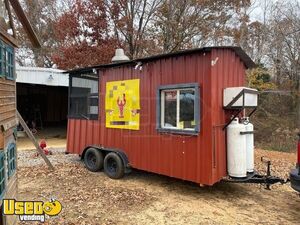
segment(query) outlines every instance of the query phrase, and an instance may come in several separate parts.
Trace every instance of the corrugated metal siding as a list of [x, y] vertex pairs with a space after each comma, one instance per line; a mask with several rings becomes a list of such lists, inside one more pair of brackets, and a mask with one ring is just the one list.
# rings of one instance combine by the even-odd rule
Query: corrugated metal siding
[[226, 162], [226, 132], [222, 130], [223, 126], [224, 126], [231, 116], [231, 113], [223, 110], [223, 91], [225, 87], [244, 86], [245, 84], [245, 71], [246, 69], [240, 58], [231, 50], [227, 50], [213, 49], [212, 52], [212, 60], [218, 59], [217, 63], [213, 66], [211, 71], [212, 81], [212, 98], [213, 114], [212, 118], [213, 132], [213, 140], [214, 144], [213, 151], [213, 175], [214, 179], [218, 179], [220, 177], [226, 176], [227, 171]]
[[[34, 84], [50, 86], [57, 86], [68, 87], [69, 83], [69, 75], [65, 74], [63, 70], [54, 69], [50, 68], [28, 67], [23, 67], [17, 66], [16, 69], [16, 76], [17, 74], [16, 82], [19, 83]], [[50, 75], [52, 76], [52, 79], [49, 79]]]
[[[212, 127], [225, 121], [225, 113], [222, 108], [222, 100], [223, 86], [234, 86], [241, 78], [233, 77], [230, 71], [235, 66], [228, 62], [236, 59], [235, 52], [219, 50], [221, 52], [201, 53], [161, 59], [143, 64], [142, 71], [136, 70], [131, 66], [125, 66], [109, 68], [100, 72], [100, 110], [99, 121], [92, 121], [69, 119], [67, 148], [69, 152], [80, 154], [87, 145], [92, 144], [121, 149], [127, 154], [131, 165], [135, 168], [209, 185], [213, 184], [221, 179], [226, 173], [226, 159], [224, 159], [225, 149], [223, 132]], [[176, 84], [182, 83], [200, 83], [200, 105], [201, 119], [200, 132], [198, 136], [184, 136], [172, 134], [161, 134], [156, 131], [156, 92], [159, 85]], [[115, 129], [109, 129], [105, 127], [105, 91], [106, 82], [126, 79], [140, 79], [141, 110], [140, 127], [139, 131]], [[219, 56], [218, 65], [212, 68], [211, 59]], [[229, 71], [220, 79], [216, 79], [224, 69]], [[222, 85], [222, 79], [228, 80]], [[221, 61], [224, 68], [219, 68]], [[211, 67], [213, 72], [211, 76]]]

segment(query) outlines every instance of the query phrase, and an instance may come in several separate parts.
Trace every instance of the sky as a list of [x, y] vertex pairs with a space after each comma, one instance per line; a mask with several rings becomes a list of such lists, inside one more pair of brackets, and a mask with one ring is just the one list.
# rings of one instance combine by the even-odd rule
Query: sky
[[284, 0], [286, 1], [278, 0], [252, 0], [252, 1], [254, 4], [254, 6], [250, 9], [251, 13], [250, 14], [250, 18], [252, 21], [257, 20], [262, 21], [263, 19], [263, 13], [265, 8], [267, 7], [267, 8], [272, 4], [277, 3], [288, 2], [292, 3], [294, 2], [298, 2], [298, 4], [300, 4], [300, 0]]

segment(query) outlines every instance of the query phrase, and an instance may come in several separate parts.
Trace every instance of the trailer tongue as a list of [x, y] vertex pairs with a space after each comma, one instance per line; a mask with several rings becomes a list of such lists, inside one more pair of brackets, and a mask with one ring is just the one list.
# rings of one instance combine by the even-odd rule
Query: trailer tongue
[[291, 187], [295, 190], [299, 192], [300, 192], [300, 133], [298, 133], [299, 138], [298, 143], [298, 152], [296, 168], [292, 170], [291, 171], [290, 173]]
[[271, 161], [269, 160], [265, 160], [263, 156], [261, 159], [262, 162], [266, 163], [267, 167], [267, 170], [265, 175], [259, 174], [259, 173], [255, 171], [252, 173], [248, 173], [247, 176], [248, 177], [236, 179], [238, 178], [229, 177], [223, 180], [223, 181], [227, 182], [236, 183], [248, 183], [261, 184], [266, 186], [264, 187], [268, 190], [271, 190], [271, 185], [278, 183], [283, 184], [287, 184], [285, 183], [289, 182], [289, 179], [285, 180], [281, 178], [274, 176], [271, 175]]

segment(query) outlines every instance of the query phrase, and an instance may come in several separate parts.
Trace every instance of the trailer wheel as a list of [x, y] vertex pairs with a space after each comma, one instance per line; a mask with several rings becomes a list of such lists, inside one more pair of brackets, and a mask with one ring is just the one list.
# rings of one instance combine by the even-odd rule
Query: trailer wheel
[[104, 171], [107, 175], [109, 177], [113, 179], [119, 179], [123, 177], [125, 172], [125, 169], [124, 164], [122, 160], [119, 156], [119, 155], [113, 152], [107, 154], [104, 160]]
[[84, 156], [84, 162], [87, 169], [93, 172], [96, 172], [102, 169], [103, 167], [103, 153], [98, 150], [94, 148], [88, 148]]

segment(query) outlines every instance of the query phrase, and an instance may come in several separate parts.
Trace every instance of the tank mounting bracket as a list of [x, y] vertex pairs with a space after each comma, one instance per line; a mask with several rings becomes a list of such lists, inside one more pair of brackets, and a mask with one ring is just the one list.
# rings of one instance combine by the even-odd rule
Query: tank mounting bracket
[[[250, 89], [244, 88], [226, 105], [222, 108], [224, 108], [224, 110], [229, 110], [235, 112], [233, 116], [231, 118], [229, 122], [227, 122], [223, 128], [224, 131], [234, 119], [245, 109], [252, 109], [248, 116], [249, 117], [256, 111], [257, 107], [257, 103], [253, 105], [247, 105], [246, 102], [247, 102], [246, 97], [247, 94], [254, 95], [258, 95], [258, 91], [254, 89]], [[239, 103], [237, 106], [234, 104], [238, 103], [239, 101]], [[242, 100], [240, 103], [239, 100], [242, 99]], [[257, 97], [256, 100], [257, 101]]]

